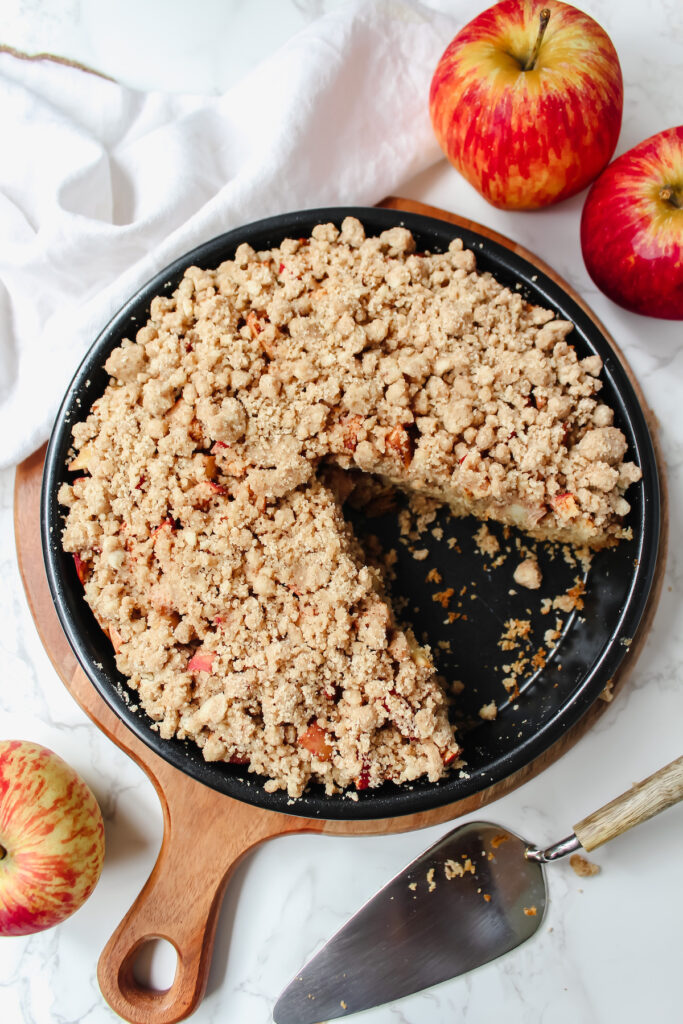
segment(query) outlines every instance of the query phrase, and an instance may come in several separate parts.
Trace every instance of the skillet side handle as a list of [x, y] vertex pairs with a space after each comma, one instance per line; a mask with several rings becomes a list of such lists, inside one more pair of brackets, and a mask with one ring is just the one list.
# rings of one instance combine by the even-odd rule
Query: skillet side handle
[[582, 820], [574, 826], [574, 832], [585, 851], [591, 851], [672, 806], [683, 799], [683, 757], [680, 757], [647, 778]]

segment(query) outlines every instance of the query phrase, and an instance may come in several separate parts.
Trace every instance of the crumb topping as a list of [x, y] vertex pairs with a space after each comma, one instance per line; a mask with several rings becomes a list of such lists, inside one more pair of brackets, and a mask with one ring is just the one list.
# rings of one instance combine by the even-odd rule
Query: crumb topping
[[[73, 483], [62, 485], [58, 499], [68, 509], [62, 543], [73, 554], [88, 603], [114, 645], [118, 665], [163, 736], [195, 740], [207, 760], [235, 761], [268, 778], [267, 787], [298, 796], [313, 779], [329, 792], [442, 776], [460, 754], [428, 650], [397, 626], [378, 571], [368, 565], [340, 510], [348, 469], [374, 474], [424, 501], [422, 526], [432, 523], [437, 503], [446, 501], [455, 512], [519, 526], [532, 536], [597, 549], [628, 535], [620, 522], [630, 509], [623, 494], [641, 471], [625, 459], [626, 441], [600, 397], [600, 358], [579, 359], [568, 339], [572, 327], [476, 270], [475, 258], [456, 238], [444, 254], [417, 254], [411, 234], [400, 226], [368, 239], [359, 221], [348, 217], [341, 226], [318, 225], [309, 239], [289, 239], [262, 253], [244, 245], [214, 271], [190, 266], [172, 296], [153, 299], [147, 324], [113, 351], [105, 364], [111, 382], [84, 422], [74, 425]], [[434, 597], [446, 609], [453, 592], [448, 587]], [[494, 552], [483, 527], [482, 548]]]
[[515, 582], [519, 585], [529, 589], [536, 589], [540, 588], [542, 581], [542, 575], [537, 561], [533, 556], [522, 561], [516, 568], [513, 575]]
[[579, 877], [589, 877], [597, 875], [601, 871], [600, 866], [590, 861], [586, 858], [579, 854], [573, 854], [569, 859], [570, 866]]

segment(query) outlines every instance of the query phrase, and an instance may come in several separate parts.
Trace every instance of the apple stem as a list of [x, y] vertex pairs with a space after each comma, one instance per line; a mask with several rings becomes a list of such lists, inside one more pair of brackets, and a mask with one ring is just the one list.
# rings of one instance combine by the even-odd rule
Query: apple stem
[[542, 42], [550, 17], [551, 13], [549, 9], [545, 8], [540, 11], [540, 21], [539, 30], [534, 47], [530, 56], [523, 68], [524, 72], [533, 69], [538, 58]]
[[659, 196], [663, 201], [668, 202], [676, 208], [681, 209], [681, 201], [682, 197], [676, 187], [667, 185], [661, 188], [659, 192]]

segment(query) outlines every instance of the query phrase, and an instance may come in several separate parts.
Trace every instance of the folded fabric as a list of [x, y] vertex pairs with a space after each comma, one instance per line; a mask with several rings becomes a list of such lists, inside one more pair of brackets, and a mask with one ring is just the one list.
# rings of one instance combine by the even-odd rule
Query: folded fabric
[[83, 354], [112, 315], [136, 289], [169, 262], [201, 242], [254, 219], [292, 210], [327, 205], [373, 204], [441, 156], [429, 122], [427, 89], [439, 56], [458, 27], [454, 18], [415, 3], [357, 0], [311, 23], [221, 97], [138, 92], [75, 68], [48, 61], [27, 61], [0, 53], [0, 123], [3, 141], [0, 183], [0, 465], [7, 466], [25, 457], [47, 438], [61, 397]]

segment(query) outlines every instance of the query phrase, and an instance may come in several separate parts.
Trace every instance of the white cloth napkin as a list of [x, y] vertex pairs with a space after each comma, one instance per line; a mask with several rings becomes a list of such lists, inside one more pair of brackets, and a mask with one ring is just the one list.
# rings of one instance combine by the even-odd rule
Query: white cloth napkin
[[357, 0], [313, 22], [222, 96], [206, 97], [137, 92], [83, 71], [47, 61], [31, 62], [0, 53], [0, 466], [11, 465], [32, 452], [47, 438], [62, 395], [83, 354], [112, 315], [138, 287], [184, 251], [227, 230], [265, 216], [314, 206], [374, 203], [441, 156], [428, 119], [428, 88], [437, 61], [458, 27], [456, 19], [411, 2]]

